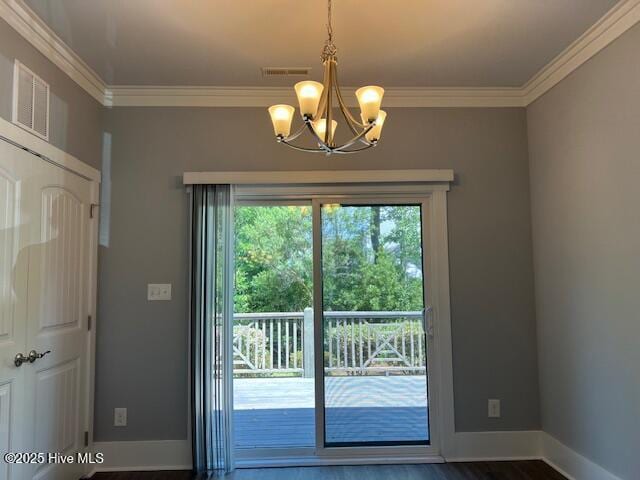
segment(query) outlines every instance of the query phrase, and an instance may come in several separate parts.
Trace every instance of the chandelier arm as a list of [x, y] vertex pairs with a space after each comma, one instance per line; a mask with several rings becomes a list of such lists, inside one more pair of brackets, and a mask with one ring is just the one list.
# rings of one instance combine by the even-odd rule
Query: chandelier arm
[[362, 147], [351, 150], [336, 150], [332, 151], [332, 153], [344, 155], [347, 154], [351, 154], [360, 152], [376, 146], [377, 145], [373, 143], [369, 143]]
[[338, 81], [337, 70], [337, 65], [333, 62], [332, 69], [333, 77], [337, 99], [341, 110], [353, 134], [356, 135], [358, 134], [358, 129], [365, 128], [365, 125], [357, 121], [345, 103], [341, 93]]
[[359, 135], [359, 129], [365, 128], [364, 127], [354, 123], [354, 120], [350, 112], [343, 102], [342, 97], [338, 88], [336, 87], [337, 96], [338, 104], [347, 124], [353, 135]]
[[326, 146], [330, 146], [334, 143], [332, 127], [333, 111], [332, 113], [333, 104], [332, 106], [333, 97], [332, 88], [333, 82], [332, 73], [332, 60], [329, 60], [327, 71], [328, 79], [328, 84], [329, 90], [327, 93], [327, 98], [325, 122], [325, 137], [324, 142]]
[[303, 124], [297, 131], [282, 139], [281, 141], [284, 142], [284, 141], [289, 142], [294, 140], [300, 136], [304, 131], [305, 129], [305, 125]]
[[323, 79], [323, 83], [322, 81], [324, 87], [321, 96], [316, 114], [314, 119], [318, 119], [322, 118], [325, 112], [327, 101], [327, 95], [331, 93], [331, 87], [328, 81], [328, 71], [327, 73], [328, 68], [326, 62], [325, 64]]
[[317, 153], [327, 153], [326, 149], [318, 148], [314, 149], [314, 148], [303, 147], [292, 144], [285, 140], [281, 140], [280, 144], [281, 143], [282, 143], [293, 149], [300, 151], [306, 152]]
[[338, 92], [337, 97], [339, 106], [349, 128], [354, 135], [359, 135], [359, 129], [366, 128], [358, 123], [357, 123], [344, 103], [338, 89], [335, 90]]
[[[358, 141], [366, 145], [370, 145], [370, 144], [374, 143], [367, 140], [366, 137], [361, 137]], [[377, 142], [377, 141], [378, 140], [374, 141]]]
[[350, 154], [360, 152], [368, 149], [375, 146], [377, 144], [367, 144], [363, 147], [351, 150], [340, 150], [334, 149], [326, 150], [323, 148], [311, 148], [298, 146], [283, 140], [279, 143], [282, 143], [291, 148], [295, 150], [312, 153], [337, 154]]
[[364, 130], [351, 139], [351, 140], [339, 147], [332, 149], [334, 152], [338, 152], [343, 151], [359, 141], [362, 141], [366, 145], [372, 146], [373, 143], [366, 141], [362, 138], [375, 126], [375, 121], [367, 126]]
[[[313, 128], [311, 120], [306, 119], [302, 129], [286, 138], [280, 140], [280, 142], [296, 150], [306, 152], [332, 154], [345, 154], [356, 153], [367, 149], [377, 145], [376, 144], [365, 141], [362, 137], [376, 124], [374, 123], [370, 125], [361, 133], [342, 146], [338, 147], [331, 147], [326, 144]], [[292, 137], [297, 138], [305, 127], [306, 125], [320, 145], [319, 148], [313, 148], [297, 146], [291, 143]], [[357, 142], [360, 141], [366, 146], [351, 150], [346, 150]]]

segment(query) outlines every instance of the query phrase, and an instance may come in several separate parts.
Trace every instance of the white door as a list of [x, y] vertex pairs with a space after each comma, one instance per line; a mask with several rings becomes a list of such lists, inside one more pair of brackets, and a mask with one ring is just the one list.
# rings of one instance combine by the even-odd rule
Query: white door
[[[26, 447], [26, 441], [24, 420], [26, 413], [24, 402], [24, 368], [15, 368], [14, 358], [17, 353], [25, 353], [26, 342], [27, 288], [28, 261], [22, 252], [26, 252], [30, 243], [30, 202], [35, 196], [28, 191], [29, 183], [25, 181], [36, 166], [37, 160], [29, 154], [0, 141], [0, 453], [4, 456], [5, 452], [23, 451]], [[0, 460], [0, 479], [5, 480], [18, 478], [19, 468]]]
[[[84, 449], [87, 405], [87, 373], [88, 317], [91, 279], [89, 270], [91, 237], [89, 211], [91, 199], [91, 182], [0, 141], [0, 166], [17, 180], [16, 199], [21, 201], [20, 220], [13, 226], [19, 233], [19, 251], [13, 254], [13, 302], [16, 306], [12, 320], [14, 332], [20, 332], [13, 342], [2, 347], [2, 367], [0, 382], [11, 385], [11, 396], [7, 414], [0, 413], [0, 419], [6, 419], [10, 428], [6, 435], [8, 447], [6, 451], [54, 453], [73, 457], [73, 462], [63, 462], [59, 456], [56, 463], [38, 463], [21, 466], [6, 471], [7, 480], [45, 479], [57, 480], [80, 478], [87, 468], [78, 463], [76, 453]], [[28, 355], [31, 350], [42, 356], [17, 368], [12, 361], [18, 352]]]

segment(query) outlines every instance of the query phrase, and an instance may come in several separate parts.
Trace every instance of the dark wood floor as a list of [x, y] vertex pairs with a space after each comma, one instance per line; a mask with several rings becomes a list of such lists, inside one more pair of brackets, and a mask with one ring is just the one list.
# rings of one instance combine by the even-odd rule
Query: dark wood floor
[[[414, 465], [345, 466], [253, 469], [240, 469], [224, 477], [227, 480], [361, 480], [385, 480], [389, 479], [408, 480], [566, 480], [566, 478], [541, 461], [515, 461], [513, 462], [480, 462]], [[195, 480], [190, 472], [174, 471], [170, 472], [105, 472], [95, 474], [91, 480]]]

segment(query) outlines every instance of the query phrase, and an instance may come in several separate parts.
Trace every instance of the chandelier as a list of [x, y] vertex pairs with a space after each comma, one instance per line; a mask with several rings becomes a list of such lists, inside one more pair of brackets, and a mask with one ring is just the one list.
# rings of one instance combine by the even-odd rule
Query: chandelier
[[[384, 89], [377, 86], [367, 86], [357, 89], [355, 93], [360, 109], [360, 122], [356, 119], [346, 106], [337, 81], [337, 49], [333, 42], [333, 34], [331, 16], [331, 0], [328, 0], [328, 9], [327, 38], [321, 55], [324, 71], [323, 82], [309, 81], [298, 82], [294, 87], [296, 93], [303, 122], [302, 126], [292, 134], [291, 127], [295, 109], [289, 105], [280, 104], [271, 106], [268, 110], [270, 115], [277, 141], [297, 150], [308, 152], [320, 152], [329, 155], [355, 153], [377, 145], [386, 116], [386, 112], [380, 109]], [[345, 143], [338, 145], [335, 140], [335, 134], [338, 124], [334, 117], [334, 101], [335, 101], [353, 137]], [[308, 147], [292, 143], [306, 131], [310, 132], [318, 147]]]

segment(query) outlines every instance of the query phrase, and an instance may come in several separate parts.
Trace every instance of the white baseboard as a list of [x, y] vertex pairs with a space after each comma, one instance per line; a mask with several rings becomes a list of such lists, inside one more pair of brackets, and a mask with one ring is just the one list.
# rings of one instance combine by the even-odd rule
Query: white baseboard
[[540, 431], [494, 431], [490, 432], [460, 432], [454, 433], [452, 438], [445, 442], [446, 447], [443, 456], [447, 462], [490, 461], [521, 460], [540, 459]]
[[[384, 463], [397, 463], [399, 459], [408, 463], [441, 462], [443, 458], [448, 462], [482, 460], [486, 461], [540, 459], [540, 431], [502, 431], [500, 432], [462, 432], [454, 434], [446, 455], [421, 459], [416, 457], [399, 458], [395, 459], [387, 458]], [[189, 440], [167, 440], [165, 441], [144, 441], [98, 442], [94, 443], [94, 451], [104, 453], [104, 463], [96, 466], [94, 472], [103, 471], [137, 471], [178, 470], [191, 469], [191, 448]], [[302, 459], [305, 465], [324, 465], [345, 463], [343, 459], [310, 458]], [[290, 464], [279, 457], [272, 462], [260, 462], [271, 466], [282, 466]], [[355, 464], [380, 463], [380, 457], [374, 463], [370, 457], [349, 462]], [[250, 462], [240, 461], [242, 467], [248, 467]]]
[[[453, 439], [446, 455], [437, 458], [421, 459], [412, 458], [412, 463], [442, 461], [443, 457], [447, 462], [462, 461], [488, 461], [511, 460], [540, 459], [540, 436], [542, 432], [536, 431], [502, 431], [500, 432], [462, 432], [454, 434]], [[104, 453], [104, 463], [96, 466], [95, 471], [137, 471], [178, 470], [191, 469], [191, 459], [190, 442], [186, 440], [167, 440], [165, 441], [145, 441], [99, 442], [94, 443], [94, 451]], [[303, 461], [304, 465], [319, 465], [340, 464], [341, 460], [310, 458]], [[353, 464], [367, 464], [372, 462], [370, 458], [355, 462]], [[268, 466], [284, 466], [282, 458]], [[384, 463], [396, 463], [389, 459]], [[409, 461], [409, 457], [401, 460]], [[379, 458], [374, 463], [381, 462]]]
[[[448, 440], [446, 450], [441, 457], [448, 462], [525, 460], [538, 459], [543, 460], [570, 480], [622, 480], [542, 431], [496, 431], [494, 432], [457, 432]], [[189, 440], [154, 441], [95, 442], [92, 451], [104, 453], [104, 463], [95, 467], [91, 474], [102, 471], [146, 471], [169, 470], [188, 470], [192, 469], [191, 458], [191, 446]], [[306, 465], [336, 464], [334, 460], [327, 459], [309, 458], [302, 461]], [[276, 459], [268, 466], [279, 466], [290, 465], [281, 459]], [[353, 464], [363, 464], [372, 463], [369, 458]], [[436, 457], [422, 460], [428, 462], [440, 461]], [[404, 461], [412, 460], [417, 464], [416, 459], [405, 458]], [[246, 461], [245, 468], [252, 466]], [[388, 459], [388, 463], [398, 463]]]
[[104, 463], [96, 466], [92, 473], [103, 471], [146, 471], [169, 470], [188, 470], [192, 469], [191, 446], [190, 441], [186, 440], [137, 441], [107, 442], [94, 442], [93, 447], [94, 452], [100, 452], [104, 454]]
[[570, 480], [621, 480], [620, 478], [563, 444], [547, 433], [541, 432], [541, 451], [543, 460]]

